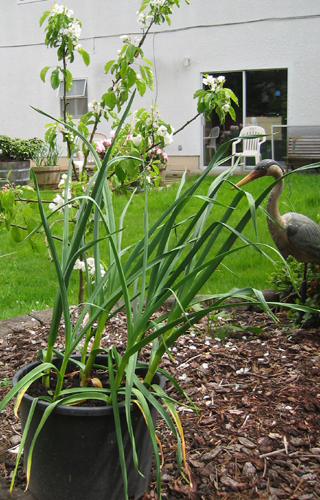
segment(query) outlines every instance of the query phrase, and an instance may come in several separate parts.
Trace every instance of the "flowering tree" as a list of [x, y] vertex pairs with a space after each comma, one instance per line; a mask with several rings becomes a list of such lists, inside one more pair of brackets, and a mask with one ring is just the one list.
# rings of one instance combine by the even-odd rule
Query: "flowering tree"
[[[144, 56], [143, 44], [153, 24], [159, 25], [165, 22], [169, 24], [174, 5], [180, 7], [180, 0], [143, 0], [138, 15], [138, 23], [142, 30], [142, 38], [125, 35], [121, 37], [122, 47], [118, 52], [118, 56], [105, 64], [105, 73], [112, 74], [112, 84], [99, 100], [93, 100], [88, 106], [88, 112], [82, 116], [77, 129], [92, 143], [96, 130], [102, 119], [113, 120], [112, 129], [116, 128], [120, 121], [118, 115], [135, 88], [142, 97], [145, 93], [148, 86], [153, 91], [153, 74], [150, 61]], [[127, 154], [127, 159], [121, 161], [110, 175], [115, 186], [124, 185], [136, 180], [142, 170], [147, 169], [153, 178], [157, 179], [159, 173], [158, 166], [160, 158], [149, 152], [155, 148], [161, 149], [172, 143], [174, 134], [179, 132], [188, 124], [202, 114], [208, 119], [211, 112], [215, 109], [223, 123], [226, 113], [234, 116], [231, 100], [238, 103], [231, 89], [223, 89], [225, 78], [220, 76], [215, 82], [208, 74], [204, 80], [208, 88], [198, 90], [193, 97], [198, 97], [198, 114], [174, 133], [172, 126], [161, 120], [157, 107], [152, 106], [150, 112], [142, 109], [134, 113], [132, 123], [123, 125], [123, 132], [118, 139], [114, 154]], [[72, 85], [72, 76], [67, 66], [67, 62], [73, 63], [74, 52], [78, 51], [87, 65], [91, 60], [79, 43], [81, 25], [80, 21], [73, 17], [73, 12], [65, 7], [55, 4], [50, 11], [46, 11], [41, 18], [40, 25], [48, 18], [45, 42], [47, 46], [57, 48], [58, 61], [62, 61], [62, 66], [58, 66], [52, 71], [50, 81], [53, 88], [57, 88], [62, 77], [64, 84], [64, 122], [73, 124], [72, 118], [67, 112], [66, 94]], [[74, 136], [62, 128], [68, 147], [69, 157], [74, 150]], [[46, 138], [55, 138], [60, 125], [53, 124], [48, 130]], [[85, 168], [89, 152], [86, 146], [82, 144]], [[46, 67], [40, 72], [43, 82], [50, 67]], [[103, 154], [102, 147], [99, 143], [99, 154]]]
[[206, 120], [210, 120], [210, 115], [214, 109], [217, 113], [221, 123], [225, 123], [225, 118], [228, 113], [234, 121], [236, 118], [234, 110], [231, 105], [231, 101], [232, 101], [238, 104], [237, 98], [231, 89], [224, 88], [224, 84], [226, 80], [224, 76], [220, 76], [215, 78], [211, 75], [205, 75], [203, 79], [203, 84], [208, 88], [204, 89], [201, 89], [195, 92], [194, 97], [198, 97], [198, 112], [204, 114]]
[[[66, 97], [67, 93], [71, 89], [73, 81], [72, 75], [67, 66], [68, 62], [72, 63], [75, 57], [74, 52], [77, 51], [82, 57], [85, 65], [89, 65], [90, 61], [89, 54], [84, 50], [79, 42], [79, 38], [81, 34], [81, 22], [73, 16], [73, 11], [64, 6], [54, 5], [50, 11], [45, 11], [40, 19], [40, 27], [47, 18], [48, 23], [45, 29], [46, 33], [45, 44], [49, 47], [57, 48], [58, 61], [63, 65], [58, 65], [51, 71], [50, 82], [53, 89], [57, 89], [60, 84], [60, 77], [62, 78], [63, 84], [63, 120], [65, 123], [72, 122], [72, 118], [67, 112], [67, 101]], [[53, 124], [47, 129], [46, 138], [52, 147], [59, 129], [63, 134], [64, 140], [67, 144], [69, 158], [71, 157], [74, 146], [74, 135], [69, 133], [67, 129], [56, 124]], [[40, 76], [44, 83], [46, 76], [51, 66], [46, 66], [41, 71]]]
[[[113, 154], [123, 158], [114, 164], [114, 168], [109, 174], [116, 189], [124, 188], [138, 177], [145, 170], [148, 179], [157, 185], [160, 177], [160, 169], [166, 166], [168, 158], [163, 150], [167, 145], [171, 144], [175, 135], [203, 113], [207, 120], [212, 111], [216, 111], [223, 124], [227, 113], [234, 119], [234, 112], [231, 102], [238, 102], [232, 90], [224, 88], [225, 80], [223, 76], [216, 78], [206, 74], [202, 80], [205, 87], [196, 91], [194, 97], [198, 99], [196, 115], [175, 131], [170, 124], [161, 119], [157, 106], [151, 106], [149, 110], [142, 108], [132, 113], [131, 120], [123, 124], [113, 148]], [[81, 117], [77, 130], [92, 142], [94, 135], [101, 120], [112, 120], [112, 130], [109, 139], [104, 143], [97, 143], [97, 151], [102, 159], [114, 138], [114, 131], [120, 123], [119, 112], [135, 88], [143, 96], [147, 87], [153, 90], [153, 75], [150, 61], [145, 58], [142, 47], [150, 28], [155, 24], [170, 23], [173, 6], [180, 6], [179, 0], [143, 0], [138, 15], [138, 23], [142, 30], [141, 39], [125, 35], [121, 37], [122, 47], [118, 52], [117, 58], [107, 62], [104, 69], [106, 73], [110, 72], [113, 78], [111, 85], [99, 100], [95, 100], [89, 104], [87, 113]], [[46, 66], [40, 72], [41, 79], [45, 82], [47, 74], [51, 69], [50, 82], [53, 89], [59, 88], [61, 78], [63, 82], [63, 121], [67, 124], [75, 125], [72, 118], [67, 112], [66, 94], [72, 87], [73, 78], [68, 66], [73, 62], [77, 52], [87, 66], [90, 62], [90, 57], [78, 42], [81, 35], [81, 23], [67, 7], [54, 4], [50, 10], [44, 12], [40, 20], [41, 27], [47, 19], [45, 43], [48, 47], [57, 49], [58, 64], [54, 67]], [[19, 241], [23, 239], [21, 232], [24, 228], [18, 228], [13, 225], [21, 203], [29, 203], [23, 194], [15, 189], [15, 195], [10, 197], [13, 206], [6, 204], [7, 192], [14, 189], [8, 184], [0, 195], [0, 226], [10, 230], [15, 240]], [[62, 132], [70, 158], [76, 150], [75, 138], [68, 128], [57, 122], [47, 125], [46, 140], [53, 145], [58, 133]], [[61, 195], [57, 195], [50, 206], [52, 210], [61, 209], [63, 204]], [[82, 185], [72, 182], [73, 196], [81, 195]], [[88, 150], [82, 145], [86, 161]], [[29, 231], [26, 223], [25, 229]]]

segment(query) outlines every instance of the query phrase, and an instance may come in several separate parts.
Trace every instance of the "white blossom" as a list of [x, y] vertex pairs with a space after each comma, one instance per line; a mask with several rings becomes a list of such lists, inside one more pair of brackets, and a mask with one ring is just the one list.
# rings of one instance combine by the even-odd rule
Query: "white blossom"
[[[70, 186], [68, 186], [67, 199], [69, 199], [70, 200], [72, 195], [71, 194]], [[65, 190], [63, 189], [62, 193], [62, 197], [65, 198]]]
[[[90, 256], [87, 260], [88, 271], [91, 276], [94, 276], [95, 274], [95, 259], [91, 257]], [[80, 267], [74, 267], [74, 269], [80, 269], [84, 271], [85, 271], [85, 263], [78, 263], [78, 265], [76, 260], [76, 264]], [[105, 274], [105, 270], [101, 264], [100, 265], [100, 271], [102, 278]]]
[[164, 5], [166, 1], [167, 0], [150, 0], [150, 6], [153, 8], [158, 8]]
[[100, 114], [103, 112], [103, 106], [102, 108], [101, 103], [99, 103], [95, 100], [93, 100], [92, 103], [88, 103], [88, 111], [91, 112], [95, 113]]
[[167, 133], [164, 137], [164, 145], [167, 146], [173, 143], [173, 134], [169, 134]]
[[52, 14], [50, 15], [58, 14], [62, 14], [64, 11], [64, 6], [59, 6], [58, 4], [54, 4], [54, 6], [52, 8]]
[[95, 262], [94, 258], [88, 258], [87, 261], [88, 266], [92, 268], [93, 267], [95, 267]]
[[216, 81], [216, 80], [213, 76], [209, 75], [205, 78], [203, 78], [203, 83], [209, 87], [212, 89], [210, 90], [215, 90], [216, 86], [217, 86]]
[[157, 131], [157, 135], [164, 137], [165, 137], [166, 134], [168, 134], [167, 127], [164, 125], [160, 125], [160, 127], [158, 127]]
[[49, 209], [53, 211], [58, 210], [59, 210], [60, 214], [62, 212], [62, 208], [64, 204], [64, 200], [58, 193], [55, 198], [54, 198], [52, 203], [49, 204]]
[[216, 78], [217, 82], [221, 84], [222, 83], [224, 83], [226, 79], [225, 78], [224, 76], [220, 76]]
[[135, 146], [138, 147], [140, 144], [142, 140], [142, 135], [140, 134], [136, 135], [138, 136], [132, 137], [132, 141]]
[[121, 81], [119, 81], [115, 83], [113, 88], [115, 93], [119, 95], [120, 94], [122, 90], [121, 85]]
[[141, 28], [144, 28], [146, 20], [146, 17], [144, 13], [140, 13], [138, 17], [137, 22]]
[[58, 185], [58, 188], [63, 187], [65, 184], [65, 182], [67, 178], [67, 174], [63, 174], [61, 177], [60, 181]]
[[77, 259], [74, 265], [73, 269], [76, 270], [80, 270], [84, 272], [85, 272], [85, 263], [79, 259]]

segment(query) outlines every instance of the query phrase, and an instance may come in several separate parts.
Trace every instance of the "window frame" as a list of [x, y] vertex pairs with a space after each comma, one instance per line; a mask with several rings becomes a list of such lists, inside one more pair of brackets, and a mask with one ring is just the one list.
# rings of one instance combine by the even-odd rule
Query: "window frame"
[[[88, 104], [87, 87], [88, 85], [87, 78], [73, 78], [73, 82], [83, 81], [83, 88], [82, 92], [78, 92], [73, 94], [74, 89], [75, 91], [75, 86], [72, 86], [71, 90], [67, 94], [67, 99], [69, 102], [73, 101], [76, 109], [78, 103], [79, 106], [81, 101], [86, 101], [86, 111], [87, 113]], [[62, 117], [63, 95], [63, 81], [61, 81], [57, 90], [57, 96], [59, 100], [60, 113]], [[83, 113], [70, 113], [73, 117], [73, 118], [77, 119], [81, 118]]]
[[[228, 75], [232, 74], [233, 75], [237, 74], [241, 80], [241, 95], [235, 92], [239, 100], [239, 105], [241, 112], [241, 117], [237, 111], [237, 106], [234, 106], [237, 114], [237, 120], [231, 124], [234, 126], [240, 126], [242, 120], [242, 126], [248, 125], [248, 118], [250, 121], [256, 120], [256, 115], [259, 121], [259, 115], [250, 114], [248, 102], [248, 93], [251, 85], [247, 83], [251, 73], [259, 72], [263, 73], [285, 71], [286, 75], [285, 95], [286, 101], [285, 113], [280, 115], [283, 119], [283, 124], [287, 124], [288, 114], [288, 78], [289, 76], [287, 67], [281, 66], [282, 67], [268, 68], [262, 68], [235, 70], [234, 71], [230, 70], [217, 72], [218, 71], [207, 71], [201, 73], [201, 82], [205, 74], [209, 74], [215, 77], [220, 75], [224, 75], [228, 81]], [[219, 123], [213, 119], [210, 126], [203, 116], [202, 125], [202, 137], [201, 160], [202, 168], [205, 168], [210, 161], [207, 161], [208, 155], [208, 139], [209, 131]], [[270, 135], [272, 125], [277, 125], [276, 120], [274, 124], [267, 123], [267, 127], [258, 121], [256, 124], [262, 126], [267, 130], [268, 125], [270, 127], [270, 131], [266, 132]], [[261, 115], [261, 117], [266, 116], [268, 120], [272, 115], [271, 113], [266, 115]], [[272, 144], [265, 144], [263, 148], [269, 147], [273, 148]], [[224, 127], [222, 125], [222, 133]], [[271, 139], [266, 139], [268, 140], [272, 142]], [[226, 119], [230, 121], [229, 117]], [[246, 160], [244, 160], [245, 164], [246, 166]], [[285, 140], [282, 137], [281, 140]], [[280, 135], [278, 141], [280, 140]]]

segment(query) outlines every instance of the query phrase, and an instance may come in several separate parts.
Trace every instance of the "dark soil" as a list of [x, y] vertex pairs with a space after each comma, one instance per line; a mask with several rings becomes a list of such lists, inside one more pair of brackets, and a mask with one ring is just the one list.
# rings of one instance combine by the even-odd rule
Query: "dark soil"
[[[198, 409], [198, 415], [189, 407], [182, 406], [179, 410], [185, 436], [187, 460], [192, 480], [191, 487], [180, 474], [176, 464], [176, 449], [173, 437], [159, 419], [157, 431], [163, 447], [162, 486], [162, 497], [167, 500], [194, 499], [204, 500], [227, 499], [309, 500], [320, 498], [320, 329], [294, 329], [283, 312], [278, 314], [279, 325], [275, 325], [263, 312], [236, 311], [235, 319], [221, 317], [210, 324], [207, 319], [177, 341], [171, 352], [173, 359], [165, 355], [161, 366], [173, 375]], [[36, 328], [10, 334], [0, 339], [0, 399], [8, 392], [6, 383], [18, 368], [36, 359], [37, 351], [45, 346], [47, 328]], [[9, 452], [19, 440], [21, 432], [19, 419], [14, 416], [12, 403], [0, 415], [0, 473], [8, 485], [16, 456]], [[126, 328], [125, 318], [119, 315], [108, 324], [103, 341], [104, 348], [114, 344], [120, 348], [124, 345]], [[154, 470], [149, 489], [142, 500], [157, 499]], [[25, 488], [25, 473], [21, 463], [16, 486]], [[183, 397], [168, 383], [168, 395], [184, 403]], [[252, 326], [261, 326], [262, 332], [257, 335], [247, 329]], [[141, 353], [141, 361], [148, 360], [148, 349]], [[223, 341], [217, 336], [222, 333], [229, 333]], [[242, 330], [235, 328], [236, 323]]]

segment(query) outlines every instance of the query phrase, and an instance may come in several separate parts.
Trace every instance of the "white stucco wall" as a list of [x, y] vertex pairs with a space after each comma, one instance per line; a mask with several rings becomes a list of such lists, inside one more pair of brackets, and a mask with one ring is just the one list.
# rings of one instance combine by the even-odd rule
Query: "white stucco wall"
[[[154, 62], [155, 77], [155, 93], [147, 92], [145, 99], [137, 98], [134, 109], [143, 106], [148, 107], [153, 99], [158, 103], [163, 119], [170, 122], [176, 130], [196, 114], [196, 103], [192, 97], [195, 90], [201, 86], [201, 73], [212, 71], [227, 75], [227, 71], [281, 68], [288, 68], [288, 124], [310, 125], [320, 124], [320, 103], [318, 87], [320, 76], [320, 46], [318, 38], [320, 23], [320, 1], [309, 0], [195, 0], [188, 6], [181, 0], [181, 9], [175, 9], [171, 27], [165, 26], [154, 30], [144, 47], [145, 56]], [[57, 117], [59, 113], [59, 105], [56, 92], [51, 89], [49, 82], [42, 83], [38, 74], [45, 65], [57, 65], [55, 50], [45, 48], [43, 27], [39, 29], [39, 19], [43, 11], [49, 9], [53, 1], [49, 0], [20, 4], [15, 0], [1, 0], [2, 13], [0, 17], [0, 134], [24, 137], [38, 136], [43, 137], [45, 124], [50, 120], [37, 114], [29, 105], [37, 107]], [[83, 24], [81, 43], [91, 56], [91, 65], [86, 69], [79, 55], [70, 67], [73, 77], [88, 77], [88, 100], [99, 99], [110, 84], [110, 77], [103, 74], [103, 67], [108, 60], [116, 57], [121, 44], [120, 34], [141, 34], [136, 20], [136, 12], [140, 5], [140, 0], [69, 0], [67, 4]], [[174, 144], [168, 148], [168, 153], [174, 155], [201, 155], [201, 119], [199, 118], [176, 137]], [[189, 67], [182, 65], [185, 57], [190, 58], [191, 63]], [[110, 124], [102, 124], [101, 131], [110, 131]]]

